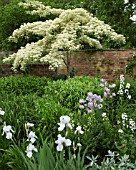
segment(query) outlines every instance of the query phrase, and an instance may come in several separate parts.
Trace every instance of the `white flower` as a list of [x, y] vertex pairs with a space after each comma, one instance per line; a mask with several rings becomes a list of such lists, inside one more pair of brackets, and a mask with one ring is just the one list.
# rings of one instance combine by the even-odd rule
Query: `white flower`
[[81, 147], [82, 145], [79, 143], [77, 143], [77, 146]]
[[81, 126], [77, 126], [79, 127], [76, 127], [75, 134], [77, 133], [82, 134], [84, 133], [81, 128]]
[[127, 89], [125, 89], [125, 93], [127, 93], [128, 95], [129, 90]]
[[32, 123], [27, 122], [29, 123], [25, 123], [25, 129], [30, 128], [28, 127], [33, 127], [35, 125]]
[[130, 83], [127, 83], [126, 86], [126, 88], [130, 88]]
[[131, 130], [135, 130], [136, 128], [136, 126], [135, 121], [134, 121], [131, 119], [129, 119], [130, 128]]
[[116, 87], [116, 84], [113, 84], [108, 86], [110, 87], [108, 88], [112, 88]]
[[0, 115], [4, 115], [5, 113], [0, 107]]
[[62, 151], [63, 149], [63, 145], [62, 144], [58, 144], [57, 147], [57, 151]]
[[102, 113], [102, 117], [106, 117], [106, 113]]
[[58, 138], [59, 139], [54, 142], [57, 144], [58, 144], [57, 149], [57, 151], [62, 151], [63, 149], [63, 144], [65, 141], [65, 137], [62, 137], [59, 133]]
[[32, 151], [38, 152], [37, 148], [35, 148], [35, 146], [30, 143], [27, 147], [26, 152], [28, 157], [31, 158], [32, 156]]
[[129, 3], [129, 0], [124, 0], [124, 4]]
[[72, 129], [72, 127], [70, 123], [70, 117], [66, 115], [67, 116], [61, 116], [60, 119], [60, 123], [57, 124], [61, 127], [58, 128], [59, 131], [61, 131], [66, 127], [70, 127], [68, 128]]
[[118, 120], [117, 123], [118, 124], [122, 123]]
[[131, 95], [129, 95], [126, 97], [130, 100], [131, 99]]
[[3, 128], [3, 133], [2, 134], [3, 136], [5, 132], [6, 136], [6, 138], [9, 139], [13, 138], [12, 137], [12, 132], [14, 132], [11, 126], [10, 125], [6, 126], [6, 124]]
[[121, 117], [122, 117], [123, 120], [127, 120], [127, 114], [125, 113], [123, 113]]
[[116, 96], [116, 93], [112, 93], [112, 96]]
[[70, 117], [66, 115], [67, 116], [61, 116], [60, 118], [60, 122], [67, 124], [70, 122]]
[[36, 141], [37, 135], [36, 137], [35, 132], [31, 131], [28, 135], [28, 140], [32, 141], [30, 142], [33, 143]]
[[69, 139], [64, 138], [66, 137], [62, 137], [59, 133], [58, 138], [59, 139], [54, 142], [57, 144], [58, 144], [57, 147], [57, 151], [62, 151], [63, 149], [63, 144], [67, 145], [65, 146], [70, 146], [71, 144], [71, 140]]
[[123, 130], [121, 129], [118, 130], [119, 133], [123, 133]]
[[125, 79], [123, 74], [120, 75], [120, 80], [123, 81], [125, 80], [123, 79]]
[[[58, 67], [63, 66], [64, 64], [65, 55], [60, 50], [76, 51], [80, 49], [84, 43], [87, 43], [91, 48], [95, 47], [97, 49], [103, 48], [101, 42], [99, 38], [105, 36], [114, 41], [118, 43], [125, 43], [125, 36], [118, 34], [108, 25], [94, 17], [85, 10], [81, 8], [71, 9], [66, 10], [60, 9], [54, 9], [39, 2], [33, 1], [29, 2], [19, 4], [26, 9], [26, 12], [33, 16], [35, 14], [41, 17], [45, 17], [52, 14], [58, 17], [53, 20], [40, 21], [24, 24], [19, 27], [21, 28], [16, 29], [10, 37], [9, 40], [13, 41], [13, 42], [17, 43], [20, 38], [29, 38], [30, 35], [38, 35], [42, 38], [30, 44], [26, 44], [26, 46], [22, 47], [15, 53], [4, 59], [5, 62], [10, 61], [13, 63], [13, 69], [16, 70], [20, 66], [20, 70], [24, 70], [27, 64], [33, 61], [39, 61], [44, 62], [50, 64], [49, 69], [54, 69]], [[33, 8], [30, 12], [29, 7]], [[92, 38], [88, 35], [92, 35], [93, 34]], [[77, 37], [77, 33], [80, 35]], [[106, 80], [101, 80], [104, 81]]]
[[65, 139], [65, 145], [67, 146], [71, 146], [71, 140], [69, 139]]
[[6, 135], [6, 136], [7, 139], [11, 139], [12, 137], [12, 133], [11, 132], [7, 132]]
[[121, 94], [122, 95], [123, 94], [123, 90], [121, 88], [117, 93], [117, 94]]

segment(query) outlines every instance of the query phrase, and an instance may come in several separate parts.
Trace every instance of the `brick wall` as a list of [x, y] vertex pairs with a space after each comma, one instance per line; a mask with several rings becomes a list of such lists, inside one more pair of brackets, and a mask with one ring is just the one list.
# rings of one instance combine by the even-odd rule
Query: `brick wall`
[[[70, 68], [72, 71], [73, 67], [76, 72], [76, 75], [88, 75], [92, 77], [93, 76], [101, 75], [104, 78], [111, 81], [117, 79], [119, 79], [120, 74], [124, 74], [125, 72], [125, 66], [127, 65], [128, 61], [129, 58], [132, 57], [133, 53], [136, 52], [136, 49], [130, 49], [126, 50], [113, 50], [93, 51], [81, 51], [73, 53], [70, 62]], [[48, 65], [44, 64], [35, 64], [33, 65], [29, 65], [28, 70], [29, 73], [33, 75], [44, 76], [49, 76], [56, 75], [56, 72], [50, 71], [49, 72]], [[6, 65], [4, 64], [0, 65], [0, 76], [3, 76], [13, 74], [15, 73], [11, 70], [11, 65]], [[58, 74], [66, 74], [66, 67], [62, 67], [64, 68], [59, 68], [57, 71]]]
[[46, 64], [35, 64], [29, 65], [26, 71], [26, 72], [19, 71], [15, 73], [12, 69], [12, 65], [6, 64], [0, 64], [0, 77], [12, 75], [21, 74], [27, 74], [27, 73], [31, 75], [41, 76], [45, 76], [50, 77], [57, 75], [55, 74], [57, 73], [49, 70], [49, 66]]
[[[112, 50], [94, 51], [89, 51], [83, 52], [85, 51], [76, 52], [76, 53], [72, 55], [71, 60], [70, 69], [74, 68], [77, 73], [77, 75], [88, 75], [92, 77], [93, 76], [101, 75], [104, 78], [108, 80], [112, 80], [119, 79], [120, 74], [125, 74], [125, 66], [127, 65], [128, 61], [129, 58], [132, 57], [133, 53], [136, 52], [136, 50], [129, 49], [131, 50]], [[60, 73], [66, 73], [66, 68], [64, 67], [60, 69], [57, 71]], [[127, 76], [128, 78], [130, 77], [128, 76]]]

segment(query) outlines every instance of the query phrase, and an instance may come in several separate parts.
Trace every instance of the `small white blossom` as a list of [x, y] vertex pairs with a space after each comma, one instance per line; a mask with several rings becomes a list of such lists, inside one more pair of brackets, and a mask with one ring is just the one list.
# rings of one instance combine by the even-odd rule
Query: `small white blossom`
[[119, 133], [123, 133], [123, 130], [121, 129], [118, 130]]
[[102, 117], [106, 117], [106, 113], [102, 113]]
[[130, 128], [131, 130], [135, 130], [136, 128], [136, 126], [135, 121], [134, 121], [131, 119], [129, 119]]
[[112, 88], [116, 87], [116, 84], [113, 84], [108, 86], [110, 87], [108, 88]]
[[129, 3], [129, 0], [124, 0], [124, 4]]
[[123, 120], [127, 120], [127, 116], [128, 117], [126, 113], [123, 113], [121, 117], [122, 117]]
[[35, 125], [32, 123], [27, 122], [29, 123], [25, 123], [25, 129], [30, 128], [28, 127], [33, 127]]
[[131, 99], [131, 95], [129, 95], [126, 97], [130, 100]]
[[75, 134], [77, 133], [82, 134], [85, 132], [83, 131], [82, 130], [81, 126], [77, 126], [79, 127], [76, 127]]
[[79, 143], [77, 143], [77, 146], [81, 147], [82, 145]]
[[127, 93], [128, 95], [129, 91], [128, 89], [127, 89], [125, 89], [125, 93]]
[[0, 107], [0, 115], [4, 115], [5, 113]]
[[118, 124], [122, 123], [118, 120], [117, 123]]
[[124, 82], [124, 78], [125, 79], [123, 74], [121, 74], [120, 77], [120, 81]]
[[126, 86], [126, 88], [130, 88], [130, 83], [127, 83]]
[[116, 93], [119, 94], [123, 95], [123, 93], [124, 93], [122, 89], [121, 89]]

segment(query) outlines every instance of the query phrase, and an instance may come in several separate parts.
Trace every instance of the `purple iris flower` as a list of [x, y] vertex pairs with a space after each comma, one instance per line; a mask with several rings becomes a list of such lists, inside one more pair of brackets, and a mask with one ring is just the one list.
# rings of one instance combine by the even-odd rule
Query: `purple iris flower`
[[92, 108], [93, 107], [93, 103], [91, 102], [89, 102], [88, 105], [89, 108]]
[[107, 97], [107, 93], [105, 92], [104, 91], [104, 96]]
[[79, 107], [80, 109], [84, 109], [84, 105], [80, 105]]
[[104, 87], [104, 83], [103, 85], [101, 82], [100, 87]]
[[104, 79], [99, 80], [102, 82], [103, 82], [107, 81]]
[[93, 95], [93, 93], [92, 92], [88, 92], [87, 96], [90, 97], [94, 96]]
[[85, 103], [87, 101], [83, 99], [80, 99], [79, 102], [81, 104]]

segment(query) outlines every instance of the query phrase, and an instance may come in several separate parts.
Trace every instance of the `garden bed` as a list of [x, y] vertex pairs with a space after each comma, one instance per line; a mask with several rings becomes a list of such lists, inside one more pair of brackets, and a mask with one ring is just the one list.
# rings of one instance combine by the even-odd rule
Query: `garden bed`
[[19, 76], [0, 77], [0, 90], [1, 94], [0, 105], [1, 109], [0, 114], [1, 132], [2, 136], [0, 136], [0, 155], [1, 159], [0, 165], [0, 169], [10, 169], [17, 170], [21, 169], [28, 170], [41, 169], [50, 170], [57, 169], [59, 170], [64, 169], [74, 170], [111, 168], [118, 169], [124, 168], [133, 170], [136, 166], [135, 158], [136, 147], [135, 143], [136, 115], [136, 80], [126, 80], [123, 75], [120, 76], [120, 80], [113, 83], [107, 82], [106, 80], [95, 77], [91, 78], [87, 76], [81, 76], [70, 78], [66, 80], [61, 79], [56, 81], [52, 79], [44, 77], [28, 76]]

